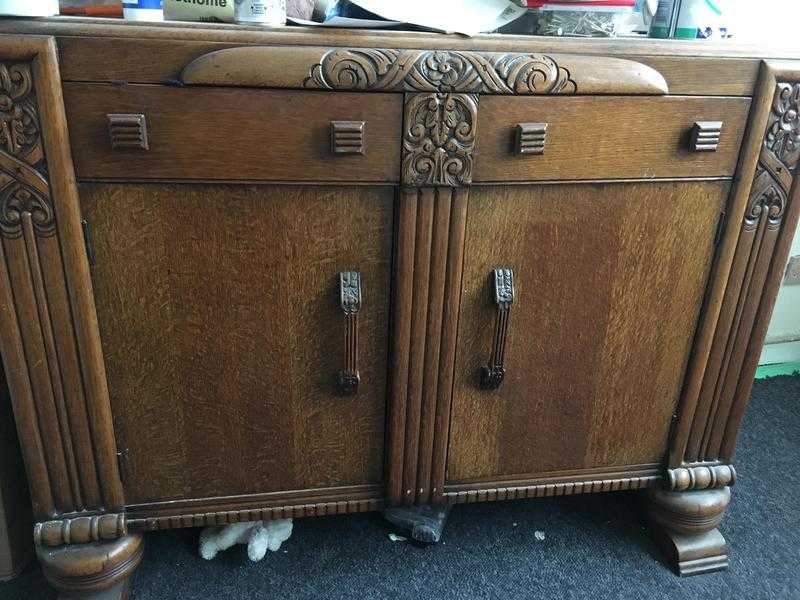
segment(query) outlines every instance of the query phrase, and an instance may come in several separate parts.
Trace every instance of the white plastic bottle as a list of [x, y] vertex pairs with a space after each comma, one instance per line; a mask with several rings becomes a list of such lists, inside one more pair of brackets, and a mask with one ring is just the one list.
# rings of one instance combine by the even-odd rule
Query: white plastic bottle
[[19, 16], [50, 16], [59, 14], [59, 5], [58, 0], [6, 0], [0, 2], [0, 15]]
[[142, 21], [164, 21], [162, 0], [123, 0], [123, 12], [125, 20]]
[[285, 25], [286, 21], [286, 0], [235, 0], [235, 20], [240, 23], [256, 23], [268, 26], [276, 26]]
[[724, 38], [729, 36], [725, 12], [725, 4], [723, 0], [683, 0], [680, 10], [675, 31], [674, 37], [686, 39], [704, 38]]

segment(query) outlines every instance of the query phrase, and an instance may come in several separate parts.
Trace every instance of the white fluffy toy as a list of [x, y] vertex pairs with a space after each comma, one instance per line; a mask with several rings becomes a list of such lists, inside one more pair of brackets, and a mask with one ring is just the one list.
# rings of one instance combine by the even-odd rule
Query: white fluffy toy
[[220, 550], [225, 550], [236, 544], [247, 544], [248, 557], [252, 561], [259, 561], [263, 559], [268, 549], [274, 552], [278, 550], [283, 542], [291, 536], [293, 524], [292, 519], [282, 519], [278, 520], [236, 523], [223, 526], [209, 527], [203, 530], [200, 537], [200, 556], [207, 560], [213, 559]]

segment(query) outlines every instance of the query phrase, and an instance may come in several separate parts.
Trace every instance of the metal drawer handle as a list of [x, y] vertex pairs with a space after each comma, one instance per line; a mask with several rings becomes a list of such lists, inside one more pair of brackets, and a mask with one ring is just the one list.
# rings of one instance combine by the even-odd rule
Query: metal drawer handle
[[331, 151], [335, 154], [352, 154], [363, 155], [365, 152], [365, 121], [331, 121]]
[[495, 299], [498, 308], [495, 325], [491, 354], [487, 365], [481, 368], [481, 385], [483, 389], [495, 390], [499, 388], [505, 376], [504, 359], [509, 322], [510, 310], [515, 298], [513, 269], [505, 267], [494, 269]]
[[132, 149], [149, 150], [148, 131], [146, 117], [144, 114], [115, 113], [107, 115], [109, 135], [113, 149]]
[[693, 124], [690, 136], [690, 150], [694, 152], [717, 152], [723, 126], [723, 121], [698, 121]]
[[545, 150], [548, 123], [520, 123], [516, 125], [514, 151], [517, 156], [526, 154], [539, 155], [543, 154]]
[[344, 367], [339, 373], [337, 379], [340, 392], [347, 395], [351, 395], [357, 392], [360, 381], [360, 376], [358, 368], [358, 313], [361, 307], [361, 273], [356, 271], [339, 272], [340, 292], [340, 305], [345, 316], [344, 339]]

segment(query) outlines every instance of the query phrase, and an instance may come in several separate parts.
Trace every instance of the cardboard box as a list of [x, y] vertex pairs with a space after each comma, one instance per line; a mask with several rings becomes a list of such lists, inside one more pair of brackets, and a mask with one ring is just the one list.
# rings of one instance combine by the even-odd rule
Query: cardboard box
[[234, 22], [235, 0], [163, 0], [164, 20], [212, 22]]

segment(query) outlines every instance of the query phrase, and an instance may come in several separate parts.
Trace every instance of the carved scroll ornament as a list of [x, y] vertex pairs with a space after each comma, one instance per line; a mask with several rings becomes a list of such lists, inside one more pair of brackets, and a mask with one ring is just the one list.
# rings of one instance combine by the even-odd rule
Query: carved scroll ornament
[[543, 54], [508, 54], [444, 51], [376, 49], [333, 49], [324, 55], [319, 63], [312, 67], [303, 86], [324, 89], [429, 91], [506, 94], [567, 94], [577, 92], [577, 85], [566, 68], [559, 66], [553, 58]]
[[44, 171], [43, 152], [30, 64], [0, 64], [0, 231], [7, 237], [17, 237], [21, 233], [24, 219], [29, 217], [34, 230], [38, 235], [47, 236], [54, 232], [55, 222], [48, 184], [40, 171]]
[[510, 52], [434, 49], [406, 49], [294, 46], [259, 46], [247, 45], [212, 51], [197, 57], [185, 66], [180, 75], [183, 85], [235, 86], [269, 88], [293, 88], [302, 87], [314, 89], [388, 92], [449, 92], [506, 95], [573, 94], [618, 94], [659, 95], [668, 94], [668, 86], [663, 76], [653, 68], [633, 60], [605, 56], [553, 53]]
[[778, 83], [768, 124], [746, 213], [744, 225], [745, 229], [754, 229], [763, 213], [767, 214], [769, 220], [767, 226], [772, 229], [779, 227], [786, 207], [788, 196], [800, 158], [800, 84]]
[[408, 185], [438, 185], [457, 186], [471, 183], [473, 164], [473, 152], [475, 143], [477, 120], [478, 96], [469, 94], [420, 93], [407, 95], [405, 105], [405, 124], [403, 144], [402, 182]]

